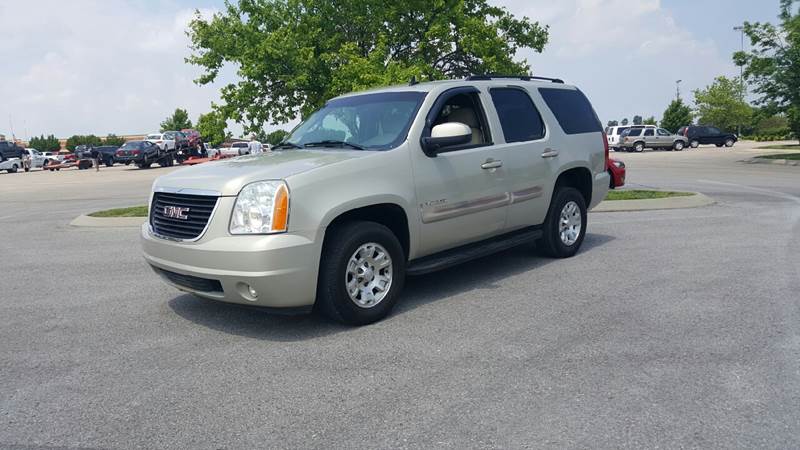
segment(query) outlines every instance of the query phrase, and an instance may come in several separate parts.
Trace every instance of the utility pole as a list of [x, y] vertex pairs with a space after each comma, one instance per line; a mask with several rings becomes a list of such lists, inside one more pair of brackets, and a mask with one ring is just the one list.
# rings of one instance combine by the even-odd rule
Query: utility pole
[[680, 82], [681, 84], [682, 80], [676, 80], [676, 100], [680, 101], [681, 100], [680, 95]]
[[[743, 65], [740, 65], [740, 93], [741, 101], [744, 102], [746, 94], [743, 75]], [[741, 52], [744, 53], [744, 25], [740, 26], [734, 26], [732, 30], [740, 32], [741, 48]], [[741, 136], [741, 123], [738, 126], [738, 135]]]

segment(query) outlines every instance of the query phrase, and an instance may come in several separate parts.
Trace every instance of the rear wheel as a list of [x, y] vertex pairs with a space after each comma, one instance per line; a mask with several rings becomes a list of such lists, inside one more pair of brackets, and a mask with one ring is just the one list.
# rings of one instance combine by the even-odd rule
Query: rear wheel
[[684, 145], [685, 146], [683, 141], [675, 141], [672, 148], [677, 151], [681, 151], [684, 149]]
[[693, 148], [695, 149], [699, 147], [699, 141], [696, 140], [692, 140], [690, 143], [691, 148]]
[[730, 148], [731, 147], [734, 145], [735, 141], [732, 139], [727, 139], [724, 144], [725, 146]]
[[396, 236], [386, 227], [378, 223], [361, 221], [348, 223], [330, 228], [324, 245], [320, 267], [316, 305], [323, 314], [336, 321], [351, 325], [363, 325], [375, 322], [387, 316], [397, 301], [404, 284], [405, 272], [405, 254]]
[[152, 165], [150, 164], [152, 163], [144, 161], [146, 162], [137, 163], [137, 166], [141, 169], [149, 168]]
[[113, 157], [108, 157], [110, 158], [106, 159], [105, 164], [107, 167], [111, 167], [113, 166], [115, 162]]
[[635, 143], [633, 148], [635, 152], [643, 152], [645, 148], [645, 146], [643, 142], [639, 142]]
[[16, 173], [18, 170], [18, 166], [15, 164], [13, 164], [11, 168], [6, 170], [9, 173]]
[[577, 189], [570, 187], [558, 187], [555, 193], [543, 226], [543, 234], [538, 247], [545, 255], [556, 258], [564, 258], [573, 256], [579, 249], [585, 236], [587, 217], [586, 201]]
[[612, 172], [613, 171], [609, 170], [607, 172], [609, 176], [609, 187], [610, 189], [614, 189], [615, 187], [614, 177]]

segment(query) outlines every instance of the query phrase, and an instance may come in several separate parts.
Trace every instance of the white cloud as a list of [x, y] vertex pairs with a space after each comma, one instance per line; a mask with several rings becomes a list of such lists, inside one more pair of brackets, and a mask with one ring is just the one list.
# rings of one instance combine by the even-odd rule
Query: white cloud
[[722, 57], [714, 42], [708, 39], [701, 39], [679, 25], [669, 11], [662, 6], [660, 0], [562, 0], [556, 3], [551, 0], [501, 0], [513, 14], [524, 15], [550, 25], [551, 39], [543, 54], [523, 50], [519, 56], [526, 58], [537, 74], [561, 77], [577, 85], [587, 93], [604, 121], [637, 115], [660, 117], [667, 105], [675, 97], [675, 80], [682, 79], [682, 95], [685, 100], [691, 97], [690, 90], [700, 88], [711, 82], [715, 75], [733, 73], [734, 69], [729, 58]]
[[[192, 119], [209, 110], [211, 101], [218, 101], [220, 86], [236, 80], [234, 70], [227, 68], [216, 85], [200, 86], [193, 83], [201, 70], [183, 62], [190, 52], [185, 31], [194, 9], [176, 7], [175, 0], [132, 2], [121, 0], [40, 0], [23, 2], [0, 0], [0, 17], [6, 18], [0, 49], [5, 61], [0, 76], [0, 134], [9, 134], [7, 118], [13, 119], [15, 135], [54, 133], [61, 136], [79, 133], [138, 133], [152, 130], [177, 107], [187, 108]], [[515, 14], [550, 25], [551, 39], [543, 55], [524, 50], [517, 56], [527, 58], [537, 74], [562, 77], [585, 90], [604, 121], [641, 114], [659, 116], [674, 95], [675, 80], [682, 79], [684, 98], [689, 98], [691, 89], [704, 87], [718, 74], [735, 74], [735, 69], [727, 56], [723, 57], [714, 42], [683, 28], [658, 0], [495, 0]], [[234, 134], [241, 132], [241, 127], [233, 125]], [[209, 16], [213, 10], [203, 10], [203, 14]]]

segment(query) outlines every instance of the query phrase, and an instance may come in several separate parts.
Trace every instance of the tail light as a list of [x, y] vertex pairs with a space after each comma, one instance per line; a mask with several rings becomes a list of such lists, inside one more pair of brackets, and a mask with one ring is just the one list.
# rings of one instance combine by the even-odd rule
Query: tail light
[[683, 133], [684, 137], [688, 137], [688, 128], [689, 127], [685, 128]]
[[118, 150], [116, 153], [117, 156], [123, 156], [124, 154], [122, 150]]
[[138, 156], [140, 153], [140, 151], [138, 150], [134, 150], [132, 153], [133, 155]]
[[605, 132], [604, 131], [602, 135], [604, 148], [605, 162], [605, 167], [608, 167], [609, 163], [609, 146], [607, 136]]

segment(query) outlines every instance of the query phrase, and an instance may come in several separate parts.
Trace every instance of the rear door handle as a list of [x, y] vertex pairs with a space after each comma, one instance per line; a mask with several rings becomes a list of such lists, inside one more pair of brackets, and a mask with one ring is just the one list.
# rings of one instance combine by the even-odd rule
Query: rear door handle
[[549, 158], [556, 157], [559, 155], [559, 151], [550, 148], [546, 148], [544, 152], [541, 154], [542, 158]]
[[503, 163], [501, 162], [503, 161], [490, 159], [481, 165], [481, 168], [486, 170], [491, 169], [496, 169], [502, 167]]

